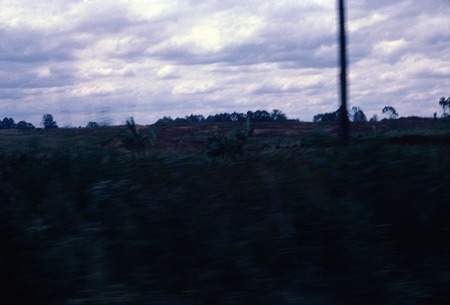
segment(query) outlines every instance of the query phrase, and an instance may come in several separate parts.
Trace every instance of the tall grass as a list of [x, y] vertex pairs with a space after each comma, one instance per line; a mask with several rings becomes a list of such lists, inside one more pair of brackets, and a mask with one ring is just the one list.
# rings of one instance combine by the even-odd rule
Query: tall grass
[[152, 151], [140, 158], [112, 151], [75, 152], [63, 151], [44, 156], [33, 154], [0, 154], [1, 235], [0, 268], [2, 276], [0, 303], [7, 304], [286, 304], [442, 304], [448, 296], [449, 214], [449, 147], [445, 145], [411, 146], [381, 145], [377, 142], [343, 147], [296, 148], [288, 151], [252, 152], [233, 159], [211, 159], [201, 155]]

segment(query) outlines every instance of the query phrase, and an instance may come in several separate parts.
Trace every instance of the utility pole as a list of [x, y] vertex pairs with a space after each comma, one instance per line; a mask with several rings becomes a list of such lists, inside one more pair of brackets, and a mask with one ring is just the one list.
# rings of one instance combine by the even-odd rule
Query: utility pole
[[342, 144], [346, 146], [349, 142], [349, 123], [347, 109], [347, 70], [346, 47], [346, 43], [345, 20], [345, 15], [344, 0], [339, 0], [339, 22], [340, 24], [339, 29], [340, 51], [340, 64], [341, 68], [340, 77], [341, 104], [339, 113], [341, 128]]

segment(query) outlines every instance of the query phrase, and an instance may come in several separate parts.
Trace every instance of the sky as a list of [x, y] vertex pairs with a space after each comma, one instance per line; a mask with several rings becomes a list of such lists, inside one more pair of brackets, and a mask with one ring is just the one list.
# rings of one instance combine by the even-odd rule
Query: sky
[[[220, 1], [212, 0], [131, 0], [125, 1], [0, 0], [0, 117], [12, 117], [16, 122], [24, 120], [40, 128], [43, 114], [50, 113], [61, 128], [84, 126], [90, 121], [118, 125], [133, 117], [138, 124], [151, 124], [163, 116], [182, 117], [192, 114], [209, 114], [281, 109], [289, 118], [311, 121], [316, 114], [335, 111], [339, 106], [339, 54], [337, 1], [329, 0]], [[450, 96], [450, 0], [346, 0], [349, 107], [360, 107], [369, 118], [376, 114], [379, 118], [387, 117], [380, 112], [384, 106], [393, 106], [401, 116], [415, 116], [432, 117], [434, 113], [442, 114], [438, 98]]]

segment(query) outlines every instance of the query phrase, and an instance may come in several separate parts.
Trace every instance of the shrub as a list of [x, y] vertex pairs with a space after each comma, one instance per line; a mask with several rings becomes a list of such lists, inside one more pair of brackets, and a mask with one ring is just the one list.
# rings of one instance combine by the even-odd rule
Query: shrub
[[142, 133], [138, 127], [135, 123], [133, 118], [131, 118], [126, 121], [127, 128], [127, 132], [122, 134], [120, 138], [122, 142], [121, 147], [136, 152], [141, 153], [145, 153], [149, 149], [153, 148], [155, 145], [157, 136], [155, 131], [151, 130], [149, 134]]
[[247, 140], [249, 136], [253, 135], [253, 124], [248, 120], [244, 127], [239, 126], [235, 128], [226, 135], [222, 134], [219, 134], [212, 137], [208, 138], [207, 155], [210, 157], [223, 157], [221, 158], [235, 157], [235, 156], [243, 153], [243, 147]]

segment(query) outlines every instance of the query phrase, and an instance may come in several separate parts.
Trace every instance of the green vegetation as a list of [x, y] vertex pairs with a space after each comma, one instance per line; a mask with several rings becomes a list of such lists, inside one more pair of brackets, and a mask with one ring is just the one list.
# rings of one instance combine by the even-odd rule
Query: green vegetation
[[[231, 129], [239, 125], [181, 126], [159, 126], [157, 141], [150, 147], [145, 146], [153, 127], [139, 127], [130, 119], [127, 126], [71, 129], [0, 130], [0, 229], [2, 233], [0, 257], [0, 304], [7, 304], [367, 304], [444, 304], [449, 294], [449, 179], [450, 157], [448, 120], [399, 120], [372, 123], [360, 122], [349, 147], [338, 146], [333, 124], [293, 123], [263, 123]], [[208, 137], [218, 135], [217, 128], [224, 131], [222, 141], [239, 142], [243, 136], [246, 140], [230, 158], [208, 158]], [[175, 132], [181, 143], [195, 142], [189, 149], [164, 149], [168, 132]], [[303, 134], [289, 135], [291, 130], [303, 130]], [[145, 154], [135, 154], [143, 145]], [[197, 129], [202, 136], [189, 133]]]
[[42, 120], [42, 125], [43, 125], [45, 129], [49, 129], [58, 128], [57, 123], [58, 122], [55, 122], [52, 115], [50, 114], [44, 114]]
[[135, 123], [133, 118], [131, 118], [126, 121], [127, 131], [122, 133], [120, 137], [121, 143], [120, 147], [127, 149], [127, 150], [143, 154], [148, 150], [154, 147], [156, 143], [156, 138], [157, 136], [155, 131], [153, 130], [150, 131], [149, 134], [142, 133], [139, 128]]
[[224, 157], [222, 158], [234, 157], [237, 155], [242, 155], [244, 145], [249, 137], [253, 134], [253, 124], [248, 120], [243, 128], [237, 127], [230, 131], [228, 135], [221, 134], [215, 135], [209, 138], [208, 139], [207, 155], [210, 157]]
[[25, 121], [20, 121], [16, 124], [14, 121], [14, 119], [5, 117], [1, 122], [0, 120], [0, 129], [34, 129], [34, 127], [32, 124]]
[[183, 118], [179, 118], [173, 119], [170, 117], [164, 117], [156, 122], [156, 124], [187, 123], [201, 123], [205, 122], [212, 123], [237, 122], [244, 122], [248, 121], [253, 122], [284, 122], [288, 121], [287, 116], [280, 110], [274, 109], [270, 114], [267, 110], [248, 111], [245, 113], [223, 113], [212, 115], [207, 116], [206, 118], [202, 115], [196, 115], [192, 114]]

